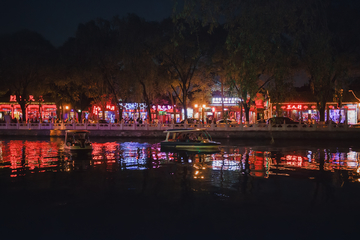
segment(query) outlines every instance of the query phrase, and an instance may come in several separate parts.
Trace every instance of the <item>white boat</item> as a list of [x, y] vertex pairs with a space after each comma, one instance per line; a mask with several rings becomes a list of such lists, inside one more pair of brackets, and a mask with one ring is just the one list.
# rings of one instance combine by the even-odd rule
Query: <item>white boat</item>
[[88, 150], [93, 150], [92, 145], [89, 139], [89, 131], [85, 130], [68, 130], [65, 132], [65, 136], [64, 149], [67, 150], [75, 151]]
[[221, 143], [213, 141], [209, 133], [204, 129], [197, 128], [195, 129], [169, 129], [165, 131], [166, 135], [166, 139], [161, 142], [161, 148], [167, 150], [165, 149], [188, 150], [218, 150]]

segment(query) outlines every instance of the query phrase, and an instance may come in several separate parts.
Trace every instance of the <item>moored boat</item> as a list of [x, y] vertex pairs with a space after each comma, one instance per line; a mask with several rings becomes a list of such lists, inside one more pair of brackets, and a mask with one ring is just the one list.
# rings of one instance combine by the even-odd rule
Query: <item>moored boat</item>
[[161, 142], [161, 148], [164, 149], [191, 150], [218, 150], [221, 143], [213, 141], [209, 133], [204, 129], [197, 128], [195, 129], [169, 129], [165, 131], [166, 135], [166, 139]]
[[65, 136], [64, 149], [67, 150], [74, 151], [89, 150], [93, 150], [92, 145], [89, 139], [89, 131], [85, 130], [68, 130], [65, 132]]

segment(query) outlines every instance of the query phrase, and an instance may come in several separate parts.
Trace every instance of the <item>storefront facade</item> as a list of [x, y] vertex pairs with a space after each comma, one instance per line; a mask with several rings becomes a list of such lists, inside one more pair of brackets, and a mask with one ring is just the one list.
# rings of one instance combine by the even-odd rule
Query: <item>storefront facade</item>
[[[51, 121], [52, 119], [57, 117], [56, 112], [57, 108], [54, 102], [44, 101], [40, 101], [42, 102], [36, 101], [31, 95], [29, 96], [30, 102], [26, 108], [26, 121], [38, 121], [42, 118], [42, 121]], [[22, 111], [20, 106], [16, 100], [16, 96], [11, 95], [8, 102], [0, 102], [0, 119], [3, 119], [5, 115], [10, 115], [12, 119], [19, 121], [20, 119], [24, 122]]]
[[[149, 119], [148, 115], [148, 111], [146, 103], [121, 103], [122, 109], [123, 109], [122, 116], [124, 121], [127, 122], [136, 120], [140, 120], [144, 122]], [[175, 113], [174, 111], [174, 107], [170, 105], [152, 105], [150, 109], [151, 115], [151, 119], [156, 120], [160, 122], [171, 122], [174, 118], [174, 112], [175, 114], [175, 119], [179, 121], [181, 118], [179, 110], [175, 108]], [[108, 120], [110, 122], [115, 122], [119, 115], [117, 107], [111, 103], [107, 103], [105, 111], [105, 120]], [[96, 120], [103, 119], [102, 116], [103, 112], [101, 106], [97, 105], [93, 105], [91, 111], [92, 115], [89, 117], [93, 119], [91, 120]]]
[[[295, 120], [303, 122], [310, 122], [314, 123], [320, 121], [320, 113], [315, 102], [302, 102], [298, 103], [278, 103], [279, 109], [278, 114], [276, 114], [276, 106], [272, 106], [271, 110], [271, 117], [280, 116], [284, 116], [289, 117]], [[348, 124], [357, 124], [359, 117], [359, 104], [355, 102], [343, 102], [341, 110], [336, 102], [330, 102], [326, 104], [325, 117], [325, 121], [330, 120], [336, 123], [344, 123], [346, 120]]]
[[[215, 97], [211, 99], [211, 103], [208, 108], [212, 110], [210, 115], [212, 115], [215, 121], [222, 119], [222, 100], [224, 105], [224, 112], [228, 119], [235, 119], [239, 123], [246, 123], [246, 118], [244, 109], [240, 105], [240, 101], [243, 101], [239, 98], [227, 98]], [[249, 123], [255, 123], [259, 119], [264, 118], [264, 102], [260, 99], [256, 99], [254, 104], [250, 105], [249, 118]]]

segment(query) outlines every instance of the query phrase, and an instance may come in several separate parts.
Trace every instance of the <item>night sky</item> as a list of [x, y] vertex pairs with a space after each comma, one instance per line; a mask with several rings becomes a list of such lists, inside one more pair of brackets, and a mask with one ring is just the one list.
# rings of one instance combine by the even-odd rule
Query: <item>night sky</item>
[[0, 19], [0, 34], [9, 33], [25, 29], [35, 31], [43, 35], [46, 39], [50, 40], [53, 45], [57, 47], [64, 43], [70, 37], [74, 36], [78, 25], [100, 17], [109, 20], [116, 15], [123, 17], [130, 13], [134, 13], [143, 18], [150, 21], [160, 21], [165, 18], [170, 16], [172, 12], [173, 0], [5, 0], [1, 2]]

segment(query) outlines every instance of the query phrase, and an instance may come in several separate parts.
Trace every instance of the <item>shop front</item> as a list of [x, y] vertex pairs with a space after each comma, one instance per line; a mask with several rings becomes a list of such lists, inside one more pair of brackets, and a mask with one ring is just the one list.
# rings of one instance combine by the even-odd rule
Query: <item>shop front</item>
[[[214, 120], [217, 121], [223, 118], [222, 115], [222, 104], [224, 107], [224, 115], [229, 119], [233, 119], [237, 121], [235, 122], [242, 123], [246, 122], [245, 110], [240, 105], [241, 98], [223, 98], [223, 104], [222, 103], [222, 98], [214, 97], [211, 102], [210, 106], [212, 114]], [[250, 105], [249, 116], [249, 123], [255, 123], [259, 119], [264, 118], [264, 105], [263, 100], [259, 99], [255, 99], [255, 104]]]
[[156, 119], [160, 122], [163, 123], [180, 122], [182, 118], [181, 113], [176, 107], [177, 106], [167, 105], [153, 105], [151, 108], [152, 119]]
[[[295, 120], [303, 122], [314, 123], [320, 121], [320, 113], [315, 102], [310, 102], [308, 103], [283, 103], [279, 104], [280, 108], [278, 112], [279, 116], [289, 117]], [[338, 108], [338, 104], [334, 102], [330, 102], [326, 104], [325, 117], [325, 121], [330, 120], [336, 123], [344, 123], [347, 121], [348, 124], [356, 124], [358, 120], [358, 103], [343, 103], [342, 108]], [[272, 116], [275, 117], [276, 115], [276, 108], [277, 107], [273, 106], [272, 110]]]
[[[105, 106], [105, 112], [104, 110], [103, 112], [101, 107], [97, 105], [93, 105], [91, 111], [91, 116], [85, 115], [85, 119], [88, 119], [93, 121], [97, 121], [101, 119], [104, 119], [110, 122], [110, 123], [114, 123], [117, 116], [117, 113], [115, 105], [108, 103]], [[103, 118], [103, 114], [105, 114], [105, 118]]]
[[[43, 122], [44, 121], [50, 121], [57, 116], [56, 113], [57, 108], [54, 102], [40, 101], [35, 101], [31, 94], [29, 97], [32, 101], [27, 105], [26, 110], [26, 121], [40, 121], [41, 118]], [[18, 120], [24, 121], [22, 111], [20, 106], [16, 100], [16, 96], [12, 95], [11, 94], [9, 102], [0, 102], [0, 120], [6, 115], [10, 115], [13, 120], [20, 121]]]
[[[148, 118], [147, 107], [146, 103], [120, 103], [123, 113], [122, 111], [123, 122], [141, 121], [146, 121]], [[95, 121], [103, 119], [103, 114], [105, 114], [105, 120], [113, 123], [117, 121], [119, 115], [118, 108], [113, 104], [107, 102], [104, 113], [101, 106], [97, 105], [92, 106], [91, 114], [90, 118]], [[151, 111], [153, 119], [160, 115], [159, 112], [163, 115], [167, 115], [162, 113], [163, 112], [167, 112], [167, 107], [165, 111], [160, 105], [158, 113], [152, 107]]]

